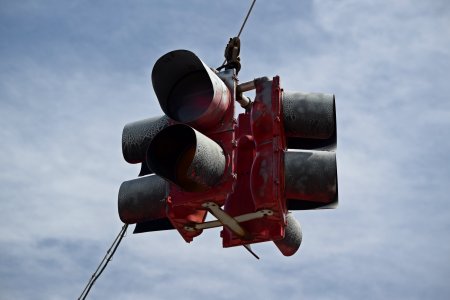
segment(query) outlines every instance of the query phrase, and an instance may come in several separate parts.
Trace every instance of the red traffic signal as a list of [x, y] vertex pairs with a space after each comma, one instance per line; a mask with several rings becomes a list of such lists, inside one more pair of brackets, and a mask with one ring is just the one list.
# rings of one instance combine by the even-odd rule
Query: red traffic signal
[[[188, 243], [205, 229], [222, 226], [223, 247], [243, 245], [248, 249], [250, 244], [272, 240], [284, 255], [292, 255], [298, 250], [302, 236], [300, 226], [288, 210], [336, 207], [337, 202], [336, 137], [335, 103], [333, 95], [294, 93], [285, 92], [280, 88], [279, 77], [256, 79], [252, 82], [238, 86], [234, 68], [219, 72], [209, 68], [194, 53], [184, 50], [168, 52], [156, 62], [152, 72], [152, 83], [160, 105], [166, 116], [131, 123], [124, 127], [122, 145], [124, 157], [129, 163], [142, 163], [141, 174], [146, 176], [123, 183], [119, 192], [119, 215], [124, 223], [138, 223], [135, 232], [142, 232], [175, 228]], [[234, 119], [234, 104], [236, 100], [246, 104], [246, 111]], [[242, 91], [256, 89], [255, 102], [242, 101]], [[217, 220], [205, 221], [207, 212], [211, 213]]]
[[176, 121], [181, 123], [185, 123], [200, 130], [210, 131], [225, 125], [223, 122], [232, 118], [233, 106], [232, 92], [220, 78], [192, 52], [185, 50], [176, 50], [168, 53], [161, 57], [155, 64], [152, 71], [152, 83], [161, 108], [167, 116]]

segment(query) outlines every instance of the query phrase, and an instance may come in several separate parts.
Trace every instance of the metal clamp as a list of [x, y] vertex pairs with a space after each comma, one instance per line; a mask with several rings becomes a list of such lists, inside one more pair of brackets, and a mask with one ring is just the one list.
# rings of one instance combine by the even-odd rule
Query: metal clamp
[[247, 236], [247, 232], [245, 230], [239, 223], [262, 218], [266, 216], [270, 216], [273, 215], [273, 211], [267, 209], [261, 210], [251, 213], [245, 214], [238, 216], [232, 217], [220, 208], [216, 203], [212, 202], [205, 202], [202, 206], [207, 209], [213, 215], [218, 219], [216, 220], [202, 223], [198, 223], [193, 225], [187, 225], [183, 228], [188, 231], [193, 231], [218, 227], [225, 226], [238, 236], [243, 237]]

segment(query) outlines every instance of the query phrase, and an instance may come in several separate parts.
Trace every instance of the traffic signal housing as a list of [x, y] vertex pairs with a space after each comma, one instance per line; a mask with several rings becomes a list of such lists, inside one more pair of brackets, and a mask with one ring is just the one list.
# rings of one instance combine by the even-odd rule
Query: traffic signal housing
[[[273, 241], [282, 253], [287, 256], [294, 254], [300, 246], [302, 235], [300, 226], [289, 210], [299, 210], [336, 207], [338, 199], [336, 160], [336, 120], [334, 95], [313, 93], [283, 92], [278, 75], [271, 79], [264, 77], [239, 85], [234, 68], [219, 72], [210, 68], [193, 53], [186, 50], [175, 50], [164, 55], [155, 63], [152, 73], [152, 83], [164, 116], [126, 124], [123, 132], [122, 147], [125, 160], [131, 163], [142, 163], [140, 178], [124, 182], [119, 191], [119, 216], [124, 223], [138, 223], [135, 232], [143, 232], [175, 228], [186, 241], [190, 242], [205, 229], [222, 226], [223, 247], [244, 246], [251, 251], [250, 244]], [[242, 93], [254, 89], [256, 93], [255, 100], [250, 103]], [[235, 100], [245, 107], [245, 112], [235, 117]], [[206, 221], [208, 211], [217, 219]]]

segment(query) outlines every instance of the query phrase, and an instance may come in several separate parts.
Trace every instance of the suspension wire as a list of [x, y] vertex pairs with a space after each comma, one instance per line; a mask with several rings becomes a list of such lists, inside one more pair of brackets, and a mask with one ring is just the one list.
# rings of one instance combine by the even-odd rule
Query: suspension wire
[[242, 32], [244, 27], [251, 12], [256, 1], [257, 0], [253, 0], [253, 1], [250, 8], [249, 9], [249, 10], [241, 27], [237, 36], [238, 37], [240, 37], [240, 35]]
[[85, 300], [95, 282], [100, 276], [105, 269], [108, 264], [111, 260], [123, 238], [125, 235], [128, 225], [129, 224], [124, 224], [124, 225], [119, 233], [108, 250], [102, 261], [100, 263], [96, 270], [91, 277], [89, 281], [79, 297], [78, 300]]
[[[242, 24], [238, 34], [237, 37], [240, 37], [240, 35], [242, 32], [250, 14], [256, 1], [257, 0], [253, 0], [251, 5], [243, 22], [243, 24]], [[221, 66], [221, 67], [225, 65], [227, 60], [228, 59], [225, 59]]]

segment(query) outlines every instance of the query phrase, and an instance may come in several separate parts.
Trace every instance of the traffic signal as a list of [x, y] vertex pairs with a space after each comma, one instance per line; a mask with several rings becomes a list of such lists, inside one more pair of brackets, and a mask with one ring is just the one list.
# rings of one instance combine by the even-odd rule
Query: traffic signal
[[[272, 240], [284, 255], [292, 255], [298, 250], [302, 237], [300, 225], [289, 211], [320, 208], [331, 208], [337, 206], [336, 135], [336, 124], [334, 95], [311, 93], [286, 92], [281, 89], [278, 75], [272, 79], [264, 77], [238, 85], [236, 70], [230, 67], [220, 72], [208, 67], [192, 52], [185, 50], [176, 50], [163, 55], [155, 64], [152, 71], [152, 83], [164, 116], [131, 123], [124, 127], [122, 145], [125, 161], [132, 163], [142, 163], [140, 178], [124, 182], [119, 191], [119, 216], [124, 223], [137, 223], [135, 232], [176, 229], [186, 241], [190, 242], [205, 229], [224, 226], [221, 232], [224, 247], [244, 246], [251, 251], [250, 244]], [[234, 101], [240, 102], [246, 111], [235, 118]], [[242, 93], [256, 89], [255, 101], [251, 102]], [[205, 221], [208, 211], [218, 220]]]
[[[288, 211], [305, 209], [335, 207], [338, 201], [336, 160], [334, 151], [336, 147], [336, 125], [334, 95], [310, 94], [284, 92], [280, 86], [279, 77], [275, 77], [271, 80], [265, 77], [254, 80], [256, 95], [249, 114], [240, 115], [237, 133], [238, 145], [237, 154], [238, 184], [240, 188], [233, 191], [225, 204], [225, 211], [232, 216], [266, 209], [272, 212], [263, 219], [256, 219], [245, 223], [245, 227], [252, 235], [251, 243], [273, 240], [284, 255], [292, 255], [299, 248], [301, 241], [301, 231], [299, 225]], [[232, 231], [225, 227], [222, 233], [225, 246], [243, 245], [246, 241], [239, 238]], [[245, 197], [240, 197], [243, 189], [247, 189]]]
[[122, 135], [122, 152], [125, 160], [132, 164], [136, 164], [141, 163], [141, 170], [138, 176], [145, 176], [139, 178], [123, 182], [119, 189], [118, 204], [119, 217], [125, 224], [137, 224], [134, 233], [171, 229], [174, 229], [165, 213], [166, 209], [166, 200], [168, 189], [167, 182], [155, 174], [147, 167], [146, 158], [147, 149], [151, 141], [158, 132], [169, 125], [171, 120], [165, 116], [160, 117], [150, 118], [130, 123], [124, 127]]

